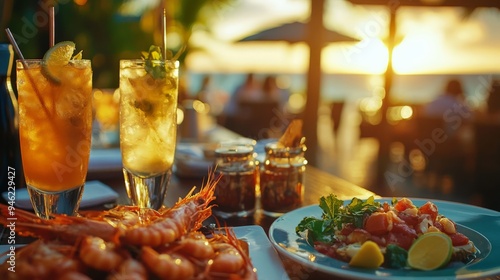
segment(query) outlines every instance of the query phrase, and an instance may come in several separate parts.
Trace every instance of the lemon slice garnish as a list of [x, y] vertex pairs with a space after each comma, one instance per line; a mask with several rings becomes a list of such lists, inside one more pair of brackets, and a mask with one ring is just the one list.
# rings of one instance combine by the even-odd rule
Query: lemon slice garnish
[[68, 41], [63, 41], [56, 44], [48, 50], [45, 54], [43, 58], [43, 69], [42, 73], [50, 80], [57, 83], [60, 83], [61, 72], [64, 71], [62, 67], [68, 64], [72, 57], [75, 50], [75, 43]]
[[412, 268], [422, 270], [433, 270], [444, 266], [448, 264], [452, 256], [453, 248], [451, 239], [447, 234], [439, 232], [430, 232], [422, 235], [413, 243], [408, 252], [408, 265]]

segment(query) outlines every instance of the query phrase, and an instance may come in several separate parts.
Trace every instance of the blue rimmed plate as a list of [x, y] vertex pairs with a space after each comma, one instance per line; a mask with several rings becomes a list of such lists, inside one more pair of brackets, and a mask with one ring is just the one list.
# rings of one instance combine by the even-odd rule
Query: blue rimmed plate
[[[303, 218], [308, 216], [321, 217], [322, 210], [316, 205], [300, 208], [285, 214], [276, 220], [270, 227], [269, 234], [271, 242], [279, 253], [306, 267], [310, 271], [318, 271], [333, 276], [356, 279], [413, 279], [417, 278], [434, 279], [472, 279], [485, 277], [493, 275], [500, 275], [500, 212], [474, 206], [459, 203], [436, 200], [430, 200], [437, 206], [440, 213], [456, 222], [458, 231], [466, 235], [475, 245], [478, 250], [477, 257], [473, 262], [466, 264], [453, 264], [441, 269], [432, 271], [422, 271], [402, 269], [389, 269], [385, 268], [371, 269], [363, 269], [350, 267], [347, 263], [331, 258], [318, 252], [303, 239], [295, 234], [295, 228]], [[430, 199], [410, 198], [416, 206], [422, 205]], [[376, 200], [390, 202], [390, 197]]]

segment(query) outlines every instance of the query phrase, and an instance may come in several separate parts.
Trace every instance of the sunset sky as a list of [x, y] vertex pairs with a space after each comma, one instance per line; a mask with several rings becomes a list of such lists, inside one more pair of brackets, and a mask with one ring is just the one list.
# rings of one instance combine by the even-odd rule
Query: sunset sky
[[[400, 8], [397, 15], [398, 37], [399, 44], [394, 51], [394, 68], [398, 74], [500, 73], [500, 31], [500, 11], [493, 9], [478, 9], [465, 18], [463, 9], [457, 8]], [[244, 37], [268, 28], [292, 21], [306, 21], [309, 13], [309, 0], [239, 0], [219, 13], [211, 22], [213, 35], [198, 31], [192, 38], [194, 43], [207, 48], [208, 52], [191, 53], [188, 63], [190, 70], [204, 72], [218, 72], [241, 71], [300, 73], [307, 70], [308, 47], [304, 43], [290, 44], [282, 42], [235, 42]], [[356, 6], [344, 0], [326, 0], [325, 27], [361, 40], [357, 42], [343, 42], [330, 44], [323, 49], [323, 70], [328, 73], [384, 73], [387, 61], [387, 49], [383, 42], [388, 32], [388, 13], [385, 8], [373, 6]]]

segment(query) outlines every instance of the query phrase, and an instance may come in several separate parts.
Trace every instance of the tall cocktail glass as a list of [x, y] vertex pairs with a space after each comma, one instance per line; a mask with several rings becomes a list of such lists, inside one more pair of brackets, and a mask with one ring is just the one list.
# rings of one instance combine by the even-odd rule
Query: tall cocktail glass
[[156, 68], [154, 73], [146, 64], [146, 60], [120, 60], [120, 144], [123, 166], [123, 170], [127, 192], [132, 204], [144, 208], [158, 209], [163, 205], [171, 173], [176, 147], [177, 117], [178, 81], [178, 62], [159, 60], [147, 61], [162, 69]]
[[49, 219], [53, 213], [75, 215], [78, 210], [86, 178], [91, 145], [92, 113], [92, 72], [90, 60], [72, 60], [65, 66], [51, 66], [51, 75], [47, 74], [46, 66], [44, 60], [34, 60], [16, 61], [18, 97], [19, 101], [19, 124], [20, 144], [23, 168], [29, 194], [35, 213], [42, 218]]

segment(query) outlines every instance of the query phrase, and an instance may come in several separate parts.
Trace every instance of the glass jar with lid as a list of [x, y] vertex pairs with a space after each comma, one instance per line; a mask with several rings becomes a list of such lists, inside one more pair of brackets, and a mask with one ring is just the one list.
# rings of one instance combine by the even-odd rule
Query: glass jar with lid
[[291, 148], [287, 147], [282, 147], [276, 143], [270, 143], [265, 146], [266, 157], [260, 171], [260, 185], [261, 199], [260, 201], [263, 212], [267, 215], [276, 217], [281, 215], [302, 205], [302, 201], [304, 189], [304, 176], [307, 163], [304, 154], [306, 150], [305, 145]]
[[258, 171], [256, 168], [253, 152], [253, 147], [249, 146], [225, 146], [215, 149], [215, 171], [216, 175], [222, 174], [215, 189], [215, 197], [214, 204], [216, 205], [213, 209], [214, 214], [223, 218], [234, 217], [234, 216], [243, 217], [250, 215], [255, 211], [256, 199], [256, 186]]

